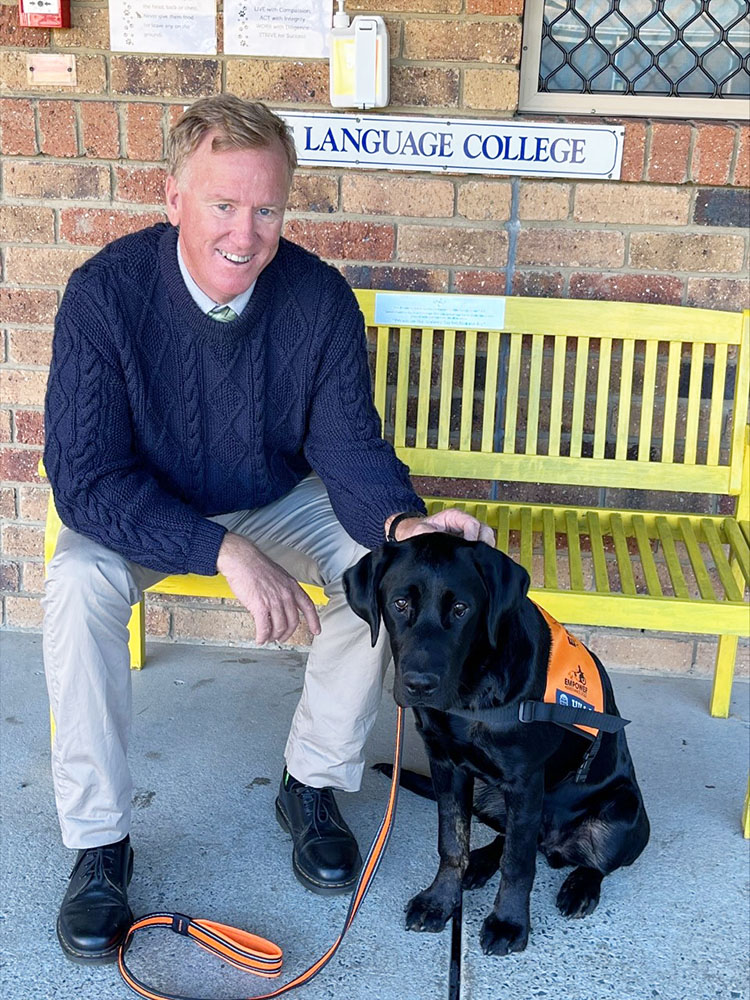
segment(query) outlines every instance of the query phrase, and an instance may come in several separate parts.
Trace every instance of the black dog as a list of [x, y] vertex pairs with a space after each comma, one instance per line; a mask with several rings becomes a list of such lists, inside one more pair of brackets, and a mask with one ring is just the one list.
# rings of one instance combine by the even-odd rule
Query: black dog
[[[429, 533], [371, 552], [344, 575], [345, 588], [351, 608], [370, 625], [374, 644], [382, 618], [389, 635], [395, 663], [394, 695], [399, 704], [414, 708], [417, 726], [426, 746], [439, 812], [439, 868], [433, 884], [410, 900], [406, 910], [407, 929], [439, 932], [456, 910], [462, 890], [482, 886], [500, 867], [501, 887], [481, 931], [483, 952], [501, 955], [525, 949], [529, 931], [529, 900], [538, 846], [552, 867], [575, 866], [560, 888], [556, 904], [565, 917], [583, 917], [598, 904], [602, 877], [635, 861], [649, 840], [649, 825], [610, 682], [600, 662], [555, 623], [551, 627], [540, 609], [527, 597], [528, 573], [505, 555], [483, 543], [468, 542], [444, 533]], [[575, 660], [553, 705], [541, 701], [548, 687], [548, 667], [553, 643], [572, 646]], [[474, 807], [478, 817], [500, 833], [492, 844], [468, 853], [474, 778], [485, 783]], [[599, 713], [585, 701], [585, 677], [598, 671], [601, 677]]]

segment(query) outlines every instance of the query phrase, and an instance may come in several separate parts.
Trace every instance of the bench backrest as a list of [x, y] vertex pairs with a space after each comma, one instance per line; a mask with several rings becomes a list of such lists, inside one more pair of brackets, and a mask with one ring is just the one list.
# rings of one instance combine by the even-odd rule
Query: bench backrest
[[356, 289], [374, 356], [374, 400], [384, 423], [384, 433], [415, 475], [738, 495], [741, 483], [742, 455], [750, 389], [750, 310], [746, 314], [661, 305], [506, 297], [503, 329], [471, 330], [376, 325], [376, 297], [393, 293]]

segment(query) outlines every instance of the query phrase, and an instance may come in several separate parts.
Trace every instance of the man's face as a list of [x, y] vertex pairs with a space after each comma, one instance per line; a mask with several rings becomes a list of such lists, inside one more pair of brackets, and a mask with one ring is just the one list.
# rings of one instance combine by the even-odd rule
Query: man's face
[[166, 204], [169, 221], [180, 229], [179, 240], [183, 259], [191, 275], [201, 289], [217, 303], [224, 304], [248, 289], [277, 253], [290, 183], [287, 160], [280, 142], [266, 148], [241, 149], [213, 152], [211, 148], [213, 133], [208, 133], [184, 165], [178, 177], [168, 176], [166, 183]]

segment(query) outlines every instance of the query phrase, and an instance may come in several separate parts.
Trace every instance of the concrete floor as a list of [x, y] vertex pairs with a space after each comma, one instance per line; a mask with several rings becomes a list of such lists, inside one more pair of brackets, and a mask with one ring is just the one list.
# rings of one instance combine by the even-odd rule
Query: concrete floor
[[[243, 997], [271, 991], [310, 965], [338, 935], [348, 905], [345, 898], [323, 899], [304, 892], [290, 872], [290, 840], [276, 824], [273, 809], [286, 731], [301, 687], [303, 656], [292, 652], [153, 644], [145, 671], [134, 676], [135, 719], [130, 754], [135, 781], [133, 839], [136, 867], [129, 898], [136, 914], [166, 908], [238, 925], [278, 942], [285, 951], [282, 979], [264, 982], [225, 967], [185, 940], [165, 931], [145, 931], [132, 950], [132, 970], [163, 990], [190, 996]], [[633, 720], [628, 736], [652, 825], [652, 842], [634, 866], [605, 880], [600, 908], [584, 921], [567, 922], [557, 914], [553, 900], [565, 872], [551, 871], [540, 857], [532, 899], [532, 935], [525, 954], [489, 959], [478, 948], [479, 927], [497, 889], [496, 883], [465, 897], [458, 1000], [748, 1000], [750, 924], [748, 842], [742, 839], [739, 822], [748, 768], [749, 686], [737, 683], [729, 720], [714, 720], [707, 715], [709, 684], [701, 680], [619, 675], [613, 677], [621, 713]], [[49, 775], [47, 707], [39, 635], [0, 632], [0, 781], [0, 995], [6, 1000], [106, 1000], [131, 996], [114, 967], [88, 969], [64, 961], [55, 937], [55, 917], [74, 855], [60, 844]], [[435, 806], [402, 791], [391, 845], [373, 886], [340, 951], [314, 981], [291, 994], [307, 1000], [448, 1000], [451, 932], [423, 936], [403, 931], [403, 903], [432, 880], [436, 864]], [[379, 825], [387, 793], [386, 780], [368, 770], [361, 794], [338, 797], [346, 816], [365, 848]], [[369, 762], [391, 759], [395, 712], [388, 693], [367, 753]], [[404, 764], [423, 770], [423, 753], [410, 724]], [[475, 844], [487, 838], [479, 827]]]

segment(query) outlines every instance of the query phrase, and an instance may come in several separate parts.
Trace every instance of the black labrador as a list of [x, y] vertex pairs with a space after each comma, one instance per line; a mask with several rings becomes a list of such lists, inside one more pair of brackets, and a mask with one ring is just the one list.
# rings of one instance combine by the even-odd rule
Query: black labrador
[[[414, 710], [417, 727], [425, 743], [439, 815], [439, 868], [433, 883], [407, 903], [406, 926], [410, 930], [440, 932], [458, 907], [461, 890], [482, 886], [500, 867], [501, 883], [492, 911], [481, 926], [481, 947], [486, 954], [503, 955], [525, 949], [529, 931], [529, 902], [538, 847], [553, 868], [575, 866], [558, 892], [557, 905], [563, 916], [584, 917], [597, 907], [602, 877], [635, 861], [649, 840], [649, 824], [610, 682], [598, 658], [592, 657], [601, 675], [602, 714], [592, 715], [589, 707], [561, 709], [543, 703], [553, 634], [541, 610], [527, 597], [529, 574], [509, 557], [481, 542], [470, 542], [442, 533], [429, 533], [386, 545], [365, 557], [343, 577], [351, 609], [369, 624], [374, 645], [382, 618], [389, 635], [395, 664], [395, 701]], [[469, 835], [472, 807], [480, 819], [499, 832], [493, 843], [469, 853]], [[598, 728], [580, 729], [582, 720], [598, 719]], [[474, 778], [485, 783], [473, 805]], [[569, 672], [574, 689], [582, 670]], [[584, 648], [560, 629], [570, 643]]]

